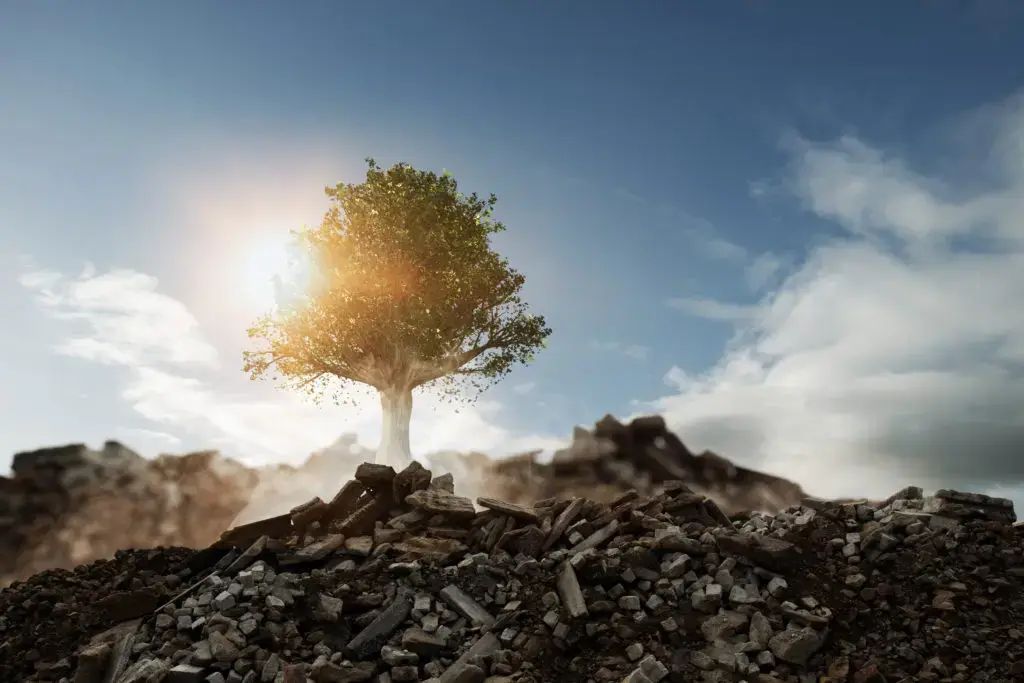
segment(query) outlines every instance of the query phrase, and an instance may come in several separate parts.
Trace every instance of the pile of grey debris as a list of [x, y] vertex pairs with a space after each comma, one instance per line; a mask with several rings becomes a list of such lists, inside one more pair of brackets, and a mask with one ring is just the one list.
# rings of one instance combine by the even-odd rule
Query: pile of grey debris
[[[213, 450], [147, 458], [112, 440], [96, 451], [80, 443], [14, 454], [11, 477], [0, 476], [0, 587], [48, 569], [70, 568], [112, 555], [117, 549], [165, 546], [206, 547], [232, 524], [284, 511], [312, 495], [332, 496], [339, 481], [348, 478], [360, 462], [374, 456], [348, 436], [311, 455], [302, 465], [250, 468]], [[527, 506], [547, 497], [581, 496], [608, 503], [631, 489], [643, 495], [657, 495], [666, 481], [684, 481], [692, 490], [710, 496], [728, 514], [748, 510], [778, 511], [806, 497], [799, 486], [783, 478], [742, 467], [712, 453], [693, 454], [667, 426], [662, 416], [648, 415], [623, 423], [607, 415], [589, 429], [575, 428], [570, 446], [557, 452], [552, 463], [532, 453], [494, 461], [482, 453], [436, 453], [426, 456], [434, 469], [454, 473], [461, 489]]]
[[628, 490], [635, 490], [644, 495], [657, 495], [666, 482], [681, 481], [694, 491], [709, 496], [728, 514], [751, 510], [775, 512], [802, 501], [807, 496], [799, 485], [784, 478], [740, 466], [708, 450], [696, 455], [669, 429], [662, 415], [639, 416], [625, 424], [609, 414], [595, 423], [593, 429], [575, 428], [569, 445], [555, 453], [550, 463], [540, 461], [537, 452], [494, 461], [487, 468], [486, 484], [503, 499], [530, 505], [539, 498], [577, 496], [609, 502]]
[[451, 476], [436, 477], [415, 463], [402, 472], [365, 463], [331, 501], [315, 499], [288, 514], [231, 529], [211, 548], [190, 553], [174, 550], [132, 554], [70, 572], [48, 572], [0, 592], [0, 679], [56, 680], [80, 683], [410, 683], [502, 683], [714, 681], [781, 682], [1024, 681], [1024, 597], [1024, 543], [1010, 501], [944, 490], [925, 498], [920, 489], [907, 488], [883, 503], [806, 501], [777, 515], [754, 514], [730, 519], [712, 502], [681, 483], [666, 483], [655, 497], [628, 493], [607, 504], [581, 498], [545, 500], [530, 506], [456, 496]]

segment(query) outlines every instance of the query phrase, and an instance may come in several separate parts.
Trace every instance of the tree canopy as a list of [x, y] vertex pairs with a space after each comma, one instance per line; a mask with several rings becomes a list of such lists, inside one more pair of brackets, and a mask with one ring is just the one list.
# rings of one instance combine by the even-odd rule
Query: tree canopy
[[308, 258], [313, 273], [309, 289], [295, 306], [279, 307], [258, 319], [247, 333], [260, 347], [244, 352], [244, 368], [254, 380], [272, 373], [320, 398], [326, 390], [345, 391], [330, 378], [366, 384], [385, 394], [397, 395], [444, 378], [466, 378], [479, 390], [505, 376], [515, 365], [528, 362], [550, 333], [543, 317], [530, 314], [519, 293], [526, 279], [491, 248], [490, 237], [506, 228], [492, 217], [496, 196], [462, 195], [452, 175], [418, 170], [403, 162], [384, 170], [369, 158], [365, 182], [325, 188], [331, 203], [319, 226], [293, 232], [295, 242]]

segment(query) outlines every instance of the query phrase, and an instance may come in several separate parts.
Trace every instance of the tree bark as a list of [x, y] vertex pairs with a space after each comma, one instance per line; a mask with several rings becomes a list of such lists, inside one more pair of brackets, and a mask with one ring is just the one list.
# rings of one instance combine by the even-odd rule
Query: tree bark
[[376, 459], [377, 463], [392, 466], [399, 471], [412, 461], [409, 432], [412, 408], [412, 389], [389, 389], [380, 391], [382, 411], [382, 429], [381, 440]]

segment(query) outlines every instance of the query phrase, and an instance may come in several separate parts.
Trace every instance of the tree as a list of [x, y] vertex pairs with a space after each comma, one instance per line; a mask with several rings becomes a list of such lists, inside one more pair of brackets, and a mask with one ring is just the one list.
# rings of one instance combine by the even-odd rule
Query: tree
[[312, 275], [308, 290], [292, 305], [279, 307], [259, 318], [247, 332], [260, 348], [244, 352], [244, 368], [254, 380], [271, 374], [283, 378], [285, 386], [306, 391], [317, 400], [330, 393], [339, 401], [355, 382], [377, 389], [383, 410], [383, 428], [377, 462], [400, 465], [411, 460], [409, 433], [413, 389], [434, 383], [452, 397], [465, 397], [465, 387], [480, 391], [507, 375], [515, 365], [528, 362], [550, 333], [543, 317], [530, 314], [519, 293], [526, 279], [490, 247], [490, 236], [506, 228], [492, 217], [497, 197], [464, 196], [451, 175], [417, 170], [403, 162], [384, 170], [369, 158], [365, 182], [325, 188], [331, 204], [318, 227], [293, 231], [294, 245], [308, 257]]

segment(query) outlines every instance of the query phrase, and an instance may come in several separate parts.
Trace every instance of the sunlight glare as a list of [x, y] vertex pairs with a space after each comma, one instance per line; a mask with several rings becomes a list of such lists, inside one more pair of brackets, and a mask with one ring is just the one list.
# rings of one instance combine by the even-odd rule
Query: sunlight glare
[[281, 285], [290, 292], [303, 285], [308, 275], [308, 268], [292, 246], [290, 235], [286, 232], [277, 232], [270, 234], [264, 234], [254, 240], [240, 262], [240, 272], [237, 281], [242, 289], [240, 293], [249, 304], [267, 309], [280, 305], [279, 296], [288, 293], [279, 291]]

